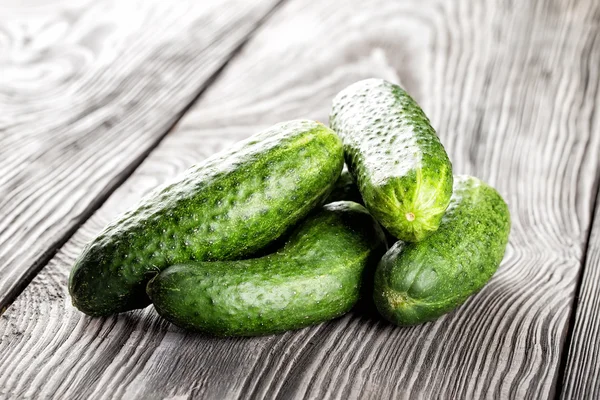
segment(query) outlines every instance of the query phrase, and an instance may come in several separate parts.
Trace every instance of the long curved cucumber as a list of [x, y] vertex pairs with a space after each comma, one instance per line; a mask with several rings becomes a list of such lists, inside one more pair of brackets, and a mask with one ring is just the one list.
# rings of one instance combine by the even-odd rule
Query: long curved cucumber
[[249, 336], [269, 334], [303, 327], [329, 320], [346, 313], [358, 300], [362, 284], [366, 274], [373, 274], [375, 266], [386, 248], [384, 235], [379, 226], [364, 207], [356, 203], [341, 201], [323, 206], [322, 210], [301, 223], [281, 249], [275, 253], [259, 258], [234, 261], [200, 262], [172, 266], [166, 269], [149, 282], [147, 290], [158, 313], [166, 319], [179, 326], [220, 336]]
[[343, 166], [343, 154], [341, 141], [335, 133], [320, 123], [306, 120], [296, 120], [276, 125], [247, 139], [191, 168], [177, 180], [142, 200], [140, 204], [113, 222], [85, 247], [72, 269], [69, 281], [69, 288], [73, 303], [80, 311], [93, 316], [102, 316], [147, 306], [149, 302], [145, 289], [150, 278], [169, 265], [195, 260], [228, 260], [246, 257], [269, 244], [295, 225], [328, 196]]

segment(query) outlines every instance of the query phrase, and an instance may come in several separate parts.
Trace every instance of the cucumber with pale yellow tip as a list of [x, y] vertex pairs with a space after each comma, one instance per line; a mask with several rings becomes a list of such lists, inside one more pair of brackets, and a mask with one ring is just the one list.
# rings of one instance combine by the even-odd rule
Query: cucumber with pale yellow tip
[[330, 117], [330, 126], [342, 138], [347, 165], [357, 184], [367, 209], [390, 233], [399, 239], [412, 242], [422, 240], [437, 229], [449, 203], [452, 192], [452, 167], [445, 150], [425, 114], [416, 102], [399, 86], [380, 79], [367, 79], [356, 83], [343, 90], [335, 97]]

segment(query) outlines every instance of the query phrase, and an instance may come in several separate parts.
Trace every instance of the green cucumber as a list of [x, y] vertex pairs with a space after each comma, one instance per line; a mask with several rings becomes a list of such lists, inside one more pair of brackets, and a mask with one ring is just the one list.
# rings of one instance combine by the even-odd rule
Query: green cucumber
[[326, 199], [325, 203], [329, 203], [343, 200], [357, 202], [355, 203], [364, 204], [359, 190], [354, 181], [354, 179], [347, 169], [344, 167], [340, 176], [336, 182], [332, 191], [328, 198]]
[[330, 125], [342, 138], [346, 160], [351, 173], [355, 178], [367, 209], [394, 236], [404, 241], [420, 241], [436, 230], [449, 203], [452, 192], [452, 166], [446, 153], [427, 117], [417, 103], [401, 87], [380, 79], [368, 79], [356, 83], [343, 90], [335, 97], [330, 118]]
[[435, 319], [464, 303], [468, 297], [480, 290], [494, 274], [503, 258], [510, 230], [510, 215], [507, 205], [495, 189], [476, 178], [465, 176], [454, 176], [454, 195], [438, 230], [426, 239], [417, 243], [397, 242], [383, 257], [376, 270], [374, 288], [374, 301], [380, 313], [388, 320], [398, 325], [414, 325]]
[[306, 120], [298, 120], [279, 124], [253, 136], [191, 168], [177, 180], [143, 199], [139, 205], [116, 220], [86, 246], [73, 267], [69, 281], [69, 288], [73, 303], [78, 309], [91, 316], [102, 316], [147, 306], [150, 302], [145, 290], [148, 280], [167, 266], [192, 260], [231, 260], [249, 256], [278, 238], [301, 220], [326, 199], [340, 174], [343, 164], [342, 142], [335, 133], [320, 123]]
[[333, 319], [349, 311], [359, 298], [361, 284], [368, 274], [372, 276], [375, 266], [386, 248], [385, 239], [380, 227], [363, 206], [356, 203], [343, 201], [325, 205], [320, 211], [301, 223], [280, 250], [264, 257], [237, 261], [199, 262], [170, 266], [149, 282], [147, 290], [157, 311], [160, 315], [178, 326], [219, 336], [250, 336], [270, 334], [300, 328]]

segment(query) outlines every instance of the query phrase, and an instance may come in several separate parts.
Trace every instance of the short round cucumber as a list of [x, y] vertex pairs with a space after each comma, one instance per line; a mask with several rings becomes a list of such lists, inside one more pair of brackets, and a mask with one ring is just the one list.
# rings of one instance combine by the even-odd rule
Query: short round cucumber
[[388, 320], [399, 325], [414, 325], [435, 319], [464, 303], [468, 297], [477, 292], [487, 283], [497, 269], [504, 255], [510, 229], [510, 217], [508, 207], [496, 190], [474, 177], [454, 176], [454, 195], [438, 230], [426, 239], [417, 243], [397, 242], [383, 257], [376, 270], [374, 289], [374, 301], [380, 313]]
[[305, 217], [329, 195], [342, 169], [343, 155], [341, 140], [332, 130], [317, 122], [305, 120], [298, 120], [279, 124], [253, 136], [191, 168], [176, 181], [148, 196], [139, 205], [116, 220], [87, 245], [73, 267], [69, 282], [69, 288], [73, 303], [78, 309], [91, 316], [102, 316], [147, 306], [150, 302], [145, 290], [148, 280], [169, 265], [195, 260], [229, 260], [247, 257], [274, 241]]
[[379, 226], [364, 207], [356, 203], [343, 201], [325, 205], [320, 211], [301, 223], [280, 250], [264, 257], [237, 261], [201, 262], [170, 266], [149, 282], [147, 290], [158, 313], [171, 322], [181, 327], [220, 336], [251, 336], [269, 334], [300, 328], [335, 318], [349, 311], [358, 300], [362, 283], [366, 274], [373, 274], [375, 266], [386, 248], [384, 235]]
[[420, 241], [436, 230], [449, 203], [452, 192], [452, 169], [450, 161], [427, 117], [417, 103], [399, 86], [380, 79], [368, 79], [356, 83], [343, 90], [335, 97], [330, 118], [330, 125], [342, 138], [347, 164], [358, 185], [367, 209], [394, 236], [404, 241]]

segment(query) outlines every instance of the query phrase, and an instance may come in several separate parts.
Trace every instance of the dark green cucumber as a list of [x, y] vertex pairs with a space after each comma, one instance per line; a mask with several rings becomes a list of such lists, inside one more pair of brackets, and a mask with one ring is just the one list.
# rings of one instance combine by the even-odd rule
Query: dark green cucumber
[[401, 87], [380, 79], [368, 79], [356, 83], [346, 88], [335, 97], [330, 118], [330, 125], [342, 138], [346, 160], [350, 171], [355, 178], [367, 209], [394, 236], [405, 241], [420, 241], [436, 230], [449, 203], [452, 192], [452, 169], [450, 161], [427, 117], [415, 101]]
[[359, 190], [357, 185], [355, 184], [354, 179], [347, 169], [344, 167], [340, 176], [336, 182], [332, 191], [328, 198], [326, 199], [325, 203], [327, 203], [345, 200], [348, 201], [352, 201], [363, 205], [363, 201]]
[[147, 290], [158, 313], [166, 319], [179, 326], [220, 336], [251, 336], [269, 334], [300, 328], [332, 319], [349, 311], [359, 298], [361, 283], [367, 273], [372, 275], [375, 266], [386, 248], [384, 237], [380, 227], [363, 206], [356, 203], [343, 201], [329, 204], [300, 224], [282, 248], [275, 253], [259, 258], [235, 261], [199, 262], [172, 266], [166, 269], [149, 282]]
[[145, 290], [147, 281], [168, 265], [195, 260], [228, 260], [242, 258], [252, 254], [275, 240], [302, 219], [328, 196], [344, 165], [341, 141], [335, 133], [320, 123], [304, 120], [280, 123], [191, 168], [176, 181], [148, 196], [139, 205], [116, 220], [87, 245], [73, 267], [69, 282], [69, 288], [73, 303], [78, 309], [91, 316], [101, 316], [144, 307], [150, 303]]
[[508, 207], [496, 190], [476, 178], [465, 176], [454, 176], [454, 193], [450, 204], [438, 230], [426, 239], [417, 243], [409, 243], [397, 242], [383, 257], [377, 268], [374, 287], [374, 301], [380, 313], [388, 320], [399, 325], [413, 325], [432, 320], [454, 309], [466, 301], [468, 297], [477, 292], [484, 286], [496, 271], [504, 255], [510, 229], [510, 217]]

